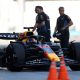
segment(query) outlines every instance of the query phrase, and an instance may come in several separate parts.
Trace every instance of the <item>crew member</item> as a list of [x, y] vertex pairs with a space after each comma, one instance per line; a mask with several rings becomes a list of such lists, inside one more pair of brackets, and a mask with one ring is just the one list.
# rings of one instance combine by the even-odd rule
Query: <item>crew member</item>
[[37, 31], [38, 35], [43, 36], [45, 37], [45, 41], [48, 42], [50, 42], [50, 20], [48, 15], [43, 11], [43, 7], [41, 6], [36, 6], [35, 9], [36, 14], [37, 13], [35, 26], [34, 27], [34, 28], [33, 30], [34, 32], [37, 27]]
[[68, 48], [69, 40], [69, 28], [72, 24], [73, 26], [73, 23], [70, 17], [64, 13], [64, 7], [59, 7], [59, 13], [60, 15], [57, 19], [57, 21], [54, 33], [55, 34], [57, 32], [62, 34], [59, 36], [60, 42], [62, 48]]

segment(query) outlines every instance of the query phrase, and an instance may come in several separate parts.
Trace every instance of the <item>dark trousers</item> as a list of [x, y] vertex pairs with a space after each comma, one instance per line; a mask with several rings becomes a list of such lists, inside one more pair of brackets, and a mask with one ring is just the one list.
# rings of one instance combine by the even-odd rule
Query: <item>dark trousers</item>
[[60, 43], [62, 48], [68, 48], [69, 46], [69, 31], [64, 31], [66, 32], [63, 32], [61, 36]]
[[45, 32], [41, 31], [37, 31], [38, 35], [43, 36], [44, 36], [45, 40], [45, 42], [50, 42], [50, 32], [46, 31], [48, 32], [44, 31]]

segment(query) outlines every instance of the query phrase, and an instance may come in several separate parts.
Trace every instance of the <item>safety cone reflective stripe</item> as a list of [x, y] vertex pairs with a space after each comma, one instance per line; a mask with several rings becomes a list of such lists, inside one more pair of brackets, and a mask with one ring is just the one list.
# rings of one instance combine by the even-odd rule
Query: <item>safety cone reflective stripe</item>
[[49, 70], [48, 80], [58, 80], [58, 76], [56, 68], [56, 63], [55, 62], [51, 62], [50, 71]]
[[66, 66], [64, 60], [63, 56], [61, 59], [60, 66], [60, 70], [58, 78], [58, 80], [70, 80], [68, 74]]

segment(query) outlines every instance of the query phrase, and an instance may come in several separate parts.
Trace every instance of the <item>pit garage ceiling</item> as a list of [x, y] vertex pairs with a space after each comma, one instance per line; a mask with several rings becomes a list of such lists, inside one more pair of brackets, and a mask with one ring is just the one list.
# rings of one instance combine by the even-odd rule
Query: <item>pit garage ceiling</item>
[[58, 0], [25, 0], [28, 1], [60, 1]]
[[[80, 1], [78, 0], [24, 0], [27, 1]], [[19, 0], [15, 0], [13, 1], [17, 1]]]
[[27, 1], [80, 1], [80, 0], [24, 0]]

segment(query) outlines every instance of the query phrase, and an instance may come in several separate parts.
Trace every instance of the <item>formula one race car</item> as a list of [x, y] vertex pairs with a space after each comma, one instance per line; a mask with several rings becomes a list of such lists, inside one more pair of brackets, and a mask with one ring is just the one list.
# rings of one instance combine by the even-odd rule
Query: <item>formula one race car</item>
[[6, 67], [9, 69], [7, 70], [14, 71], [20, 71], [24, 68], [29, 68], [42, 69], [49, 68], [51, 60], [52, 61], [60, 62], [58, 61], [60, 61], [58, 55], [59, 57], [61, 53], [62, 55], [63, 50], [65, 54], [64, 57], [65, 55], [65, 61], [67, 65], [69, 65], [72, 70], [80, 70], [80, 69], [79, 65], [80, 67], [79, 61], [80, 63], [79, 55], [80, 57], [79, 53], [80, 55], [80, 49], [77, 49], [79, 50], [76, 49], [80, 47], [80, 43], [72, 43], [71, 41], [70, 46], [70, 48], [68, 49], [63, 49], [61, 48], [59, 43], [47, 42], [45, 42], [45, 38], [42, 36], [36, 35], [38, 36], [34, 35], [35, 34], [31, 31], [29, 30], [34, 28], [30, 27], [26, 27], [23, 29], [28, 29], [28, 31], [21, 33], [0, 33], [0, 39], [14, 40], [16, 41], [10, 41], [10, 43], [11, 44], [7, 45], [7, 47], [0, 50], [0, 67]]
[[1, 50], [0, 56], [1, 54], [0, 62], [1, 60], [1, 64], [0, 64], [2, 67], [5, 66], [10, 70], [13, 71], [19, 71], [23, 68], [26, 67], [28, 68], [33, 67], [38, 68], [38, 66], [40, 67], [41, 65], [41, 67], [45, 66], [49, 66], [51, 60], [52, 61], [54, 58], [54, 61], [60, 61], [59, 58], [54, 52], [48, 44], [44, 42], [44, 37], [42, 36], [38, 36], [34, 35], [32, 31], [30, 31], [30, 29], [34, 29], [32, 27], [28, 28], [25, 27], [25, 29], [28, 29], [28, 31], [26, 31], [22, 33], [12, 33], [14, 34], [8, 33], [3, 33], [0, 35], [1, 37], [1, 39], [9, 39], [9, 40], [13, 39], [11, 40], [15, 39], [15, 41], [13, 42], [11, 41], [9, 45], [3, 50], [3, 53]]

